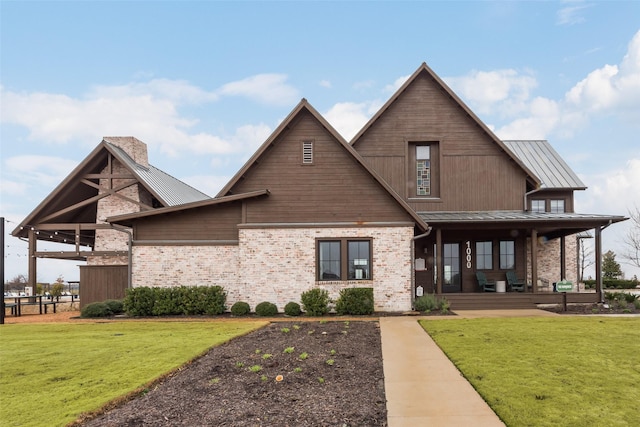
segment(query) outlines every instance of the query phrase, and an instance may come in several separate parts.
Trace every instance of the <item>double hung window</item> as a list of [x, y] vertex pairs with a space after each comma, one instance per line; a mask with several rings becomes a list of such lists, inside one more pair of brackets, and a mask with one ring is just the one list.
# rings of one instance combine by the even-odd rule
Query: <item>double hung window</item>
[[505, 270], [515, 269], [515, 241], [499, 241], [500, 259], [500, 269]]

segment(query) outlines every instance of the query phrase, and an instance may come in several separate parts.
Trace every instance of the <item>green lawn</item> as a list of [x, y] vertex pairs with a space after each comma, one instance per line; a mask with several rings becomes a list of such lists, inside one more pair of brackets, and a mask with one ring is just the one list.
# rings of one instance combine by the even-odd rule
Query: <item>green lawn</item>
[[553, 318], [467, 319], [423, 320], [422, 325], [498, 415], [510, 427], [539, 426], [640, 426], [640, 318], [598, 317], [557, 317]]
[[80, 414], [97, 410], [111, 400], [141, 389], [153, 380], [191, 360], [213, 346], [263, 326], [267, 322], [228, 321], [212, 322], [122, 322], [0, 325], [0, 426], [62, 426], [75, 420]]

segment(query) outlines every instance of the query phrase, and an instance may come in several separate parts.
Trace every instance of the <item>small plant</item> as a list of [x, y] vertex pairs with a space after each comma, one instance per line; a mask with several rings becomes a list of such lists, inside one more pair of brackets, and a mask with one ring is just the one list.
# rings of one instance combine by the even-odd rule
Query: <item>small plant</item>
[[293, 352], [295, 348], [293, 347], [289, 347], [285, 348], [283, 352], [289, 354], [293, 353]]
[[309, 332], [308, 330], [308, 335], [310, 335], [314, 334], [314, 330], [310, 330]]
[[262, 370], [262, 367], [259, 365], [254, 365], [248, 368], [250, 372], [258, 372]]
[[640, 299], [636, 299], [633, 303], [633, 304], [636, 309], [640, 309]]
[[300, 316], [302, 312], [301, 308], [299, 304], [295, 302], [290, 302], [285, 305], [284, 310], [285, 315], [294, 317], [296, 316]]
[[298, 367], [296, 367], [295, 369], [294, 367], [294, 372], [298, 373], [301, 372], [302, 372], [302, 368]]
[[217, 378], [213, 378], [208, 382], [211, 384], [218, 384], [220, 382], [220, 378], [216, 377]]
[[441, 314], [445, 314], [449, 313], [450, 304], [448, 300], [445, 300], [447, 299], [443, 297], [439, 302], [439, 307]]
[[326, 324], [327, 322], [327, 320], [321, 320], [320, 319], [319, 324]]
[[306, 360], [308, 357], [309, 356], [307, 352], [304, 352], [300, 354], [299, 357], [300, 360]]
[[330, 355], [332, 355], [332, 356], [336, 354], [336, 350], [335, 349], [331, 349], [333, 350], [330, 350]]
[[325, 381], [323, 377], [319, 377], [317, 378], [319, 383], [322, 384], [324, 384]]
[[81, 317], [85, 318], [89, 318], [108, 317], [113, 315], [113, 313], [105, 302], [95, 302], [85, 305], [81, 311]]
[[265, 360], [270, 359], [272, 356], [272, 354], [271, 354], [266, 353], [262, 355], [262, 359]]
[[348, 328], [350, 324], [350, 321], [346, 321], [344, 322], [345, 328]]
[[255, 354], [260, 354], [262, 351], [263, 350], [257, 349], [255, 350]]
[[336, 312], [340, 315], [369, 315], [374, 313], [374, 305], [373, 288], [345, 288], [340, 291], [340, 295], [336, 302]]
[[313, 288], [301, 294], [301, 299], [304, 310], [308, 316], [321, 316], [328, 313], [329, 296], [328, 291], [318, 288]]
[[240, 368], [244, 367], [244, 363], [242, 362], [236, 362], [235, 366], [238, 368]]
[[327, 365], [332, 366], [334, 365], [335, 361], [334, 359], [328, 359], [326, 362]]
[[281, 328], [281, 332], [285, 333], [289, 333], [290, 331], [290, 329], [286, 327], [282, 327], [284, 328]]
[[633, 294], [629, 293], [623, 293], [625, 301], [628, 303], [634, 303], [634, 302], [639, 300], [640, 299], [638, 295]]
[[256, 314], [260, 316], [275, 316], [278, 312], [277, 307], [275, 304], [268, 302], [265, 301], [258, 304], [255, 309]]
[[293, 329], [295, 330], [299, 330], [300, 328], [300, 326], [296, 324], [297, 325], [293, 325]]
[[438, 305], [437, 298], [435, 294], [426, 294], [416, 298], [414, 304], [415, 310], [421, 312], [430, 312], [436, 309]]
[[232, 315], [235, 316], [244, 316], [250, 313], [250, 305], [247, 303], [243, 301], [238, 301], [232, 305], [231, 310], [230, 310]]
[[268, 380], [268, 377], [266, 375], [262, 375], [261, 378], [262, 381], [264, 382]]

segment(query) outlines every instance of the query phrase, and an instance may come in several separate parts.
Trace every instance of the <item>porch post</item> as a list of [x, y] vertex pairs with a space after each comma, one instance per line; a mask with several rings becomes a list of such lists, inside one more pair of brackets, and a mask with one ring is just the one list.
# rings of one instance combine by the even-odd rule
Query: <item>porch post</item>
[[444, 262], [442, 254], [442, 234], [441, 229], [438, 228], [436, 231], [436, 246], [435, 253], [437, 268], [437, 273], [436, 294], [442, 294], [442, 286], [444, 278], [443, 269], [444, 271]]
[[566, 278], [566, 265], [565, 242], [565, 238], [563, 235], [560, 239], [560, 264], [561, 276], [561, 280], [565, 280]]
[[596, 293], [598, 294], [598, 298], [601, 303], [605, 302], [604, 301], [602, 274], [601, 268], [602, 260], [601, 231], [602, 231], [600, 226], [595, 228], [595, 265], [596, 287]]
[[538, 292], [538, 280], [537, 263], [538, 265], [537, 258], [537, 230], [532, 228], [530, 240], [531, 244], [531, 261], [532, 283], [532, 290], [534, 294]]

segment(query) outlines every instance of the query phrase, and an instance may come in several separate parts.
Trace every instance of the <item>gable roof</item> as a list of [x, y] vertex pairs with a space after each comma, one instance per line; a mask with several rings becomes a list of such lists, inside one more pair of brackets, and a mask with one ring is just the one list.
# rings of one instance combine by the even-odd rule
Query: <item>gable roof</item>
[[374, 170], [370, 167], [350, 144], [309, 104], [307, 100], [303, 98], [298, 104], [258, 149], [254, 154], [221, 190], [216, 197], [229, 196], [233, 188], [247, 173], [258, 161], [259, 159], [278, 138], [284, 131], [290, 127], [297, 116], [302, 113], [307, 112], [313, 116], [329, 133], [337, 142], [356, 162], [363, 169], [410, 215], [420, 229], [424, 231], [428, 230], [428, 225]]
[[504, 144], [529, 168], [541, 179], [541, 188], [546, 189], [566, 189], [583, 190], [587, 188], [580, 179], [546, 140], [504, 140]]
[[361, 138], [372, 126], [390, 107], [421, 74], [425, 73], [437, 83], [441, 88], [480, 128], [483, 132], [487, 134], [500, 149], [520, 168], [524, 171], [534, 188], [538, 188], [540, 184], [540, 180], [533, 171], [528, 168], [523, 162], [508, 149], [505, 145], [473, 112], [449, 87], [445, 82], [438, 77], [436, 73], [432, 70], [423, 62], [421, 65], [379, 110], [351, 140], [350, 145], [355, 146]]
[[172, 206], [185, 203], [209, 199], [210, 197], [179, 180], [152, 166], [143, 166], [134, 161], [126, 152], [108, 140], [115, 139], [106, 137], [20, 224], [11, 234], [17, 237], [26, 237], [27, 232], [25, 227], [48, 221], [49, 216], [54, 223], [96, 223], [96, 202], [87, 204], [83, 203], [97, 195], [96, 189], [82, 183], [83, 176], [87, 174], [95, 174], [100, 173], [106, 164], [108, 155], [111, 154], [127, 168], [141, 185], [146, 189], [164, 206]]

